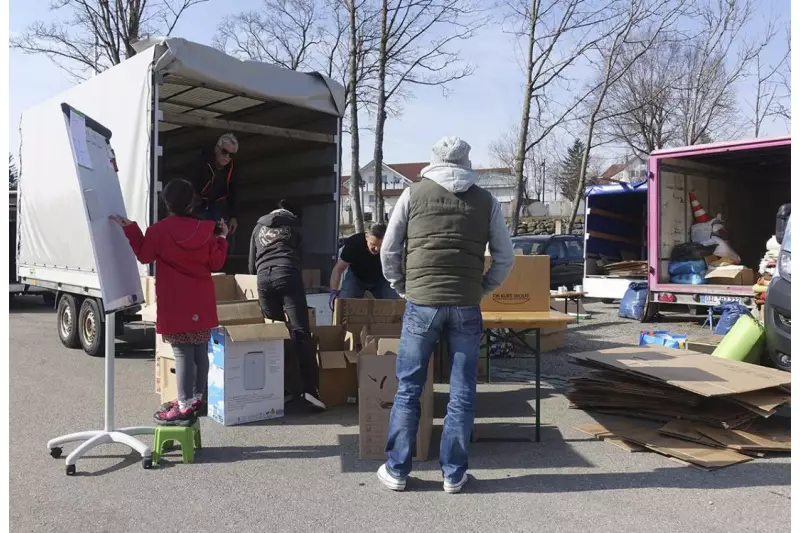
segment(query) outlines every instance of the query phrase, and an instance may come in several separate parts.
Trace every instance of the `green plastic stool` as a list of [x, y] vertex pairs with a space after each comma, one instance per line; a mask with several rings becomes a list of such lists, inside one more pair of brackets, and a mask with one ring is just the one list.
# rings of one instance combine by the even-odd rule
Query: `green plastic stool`
[[198, 419], [192, 426], [185, 427], [173, 426], [158, 426], [155, 431], [152, 457], [153, 463], [158, 463], [161, 455], [165, 450], [173, 447], [176, 440], [180, 444], [182, 453], [183, 464], [194, 463], [195, 449], [201, 449], [202, 447], [200, 424]]

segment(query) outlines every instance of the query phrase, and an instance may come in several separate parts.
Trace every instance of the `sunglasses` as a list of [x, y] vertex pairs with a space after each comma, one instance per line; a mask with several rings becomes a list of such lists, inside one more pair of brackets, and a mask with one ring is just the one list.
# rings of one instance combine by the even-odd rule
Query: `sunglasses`
[[222, 156], [227, 157], [233, 158], [236, 154], [236, 152], [232, 152], [224, 148], [220, 147], [220, 152]]

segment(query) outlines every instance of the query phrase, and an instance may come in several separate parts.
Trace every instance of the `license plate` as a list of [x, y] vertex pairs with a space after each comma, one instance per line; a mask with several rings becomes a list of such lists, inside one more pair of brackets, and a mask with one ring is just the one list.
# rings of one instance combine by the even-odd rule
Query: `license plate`
[[743, 298], [731, 296], [707, 295], [700, 295], [699, 301], [702, 303], [717, 305], [719, 304], [733, 302], [742, 302]]

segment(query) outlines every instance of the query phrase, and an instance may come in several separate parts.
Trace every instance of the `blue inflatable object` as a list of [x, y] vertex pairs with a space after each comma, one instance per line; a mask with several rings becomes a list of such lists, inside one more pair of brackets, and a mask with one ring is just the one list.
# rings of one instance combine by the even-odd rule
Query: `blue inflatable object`
[[706, 284], [706, 282], [704, 274], [684, 274], [680, 275], [673, 275], [671, 278], [671, 283], [679, 284], [694, 285], [701, 285]]
[[707, 270], [707, 266], [705, 260], [684, 260], [682, 261], [672, 261], [669, 263], [668, 270], [670, 276], [676, 276], [696, 274], [705, 274]]
[[620, 304], [618, 315], [619, 317], [640, 320], [643, 316], [647, 298], [648, 290], [648, 282], [632, 282], [629, 286]]
[[716, 324], [713, 333], [717, 335], [726, 335], [737, 321], [741, 315], [745, 315], [752, 316], [748, 308], [739, 302], [727, 302], [713, 307], [713, 312], [718, 313], [722, 313], [722, 316]]

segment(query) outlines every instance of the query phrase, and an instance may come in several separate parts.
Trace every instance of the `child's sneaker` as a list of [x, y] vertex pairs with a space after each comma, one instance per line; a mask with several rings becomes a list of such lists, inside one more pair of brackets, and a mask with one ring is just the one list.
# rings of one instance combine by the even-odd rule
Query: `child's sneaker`
[[157, 424], [162, 425], [185, 426], [191, 426], [196, 419], [196, 415], [195, 410], [191, 407], [184, 409], [180, 409], [178, 405], [175, 405], [166, 410], [155, 413], [154, 418]]
[[[191, 400], [190, 406], [195, 412], [196, 416], [202, 417], [207, 416], [208, 409], [207, 404], [201, 400]], [[178, 399], [172, 401], [164, 403], [160, 406], [159, 412], [167, 411], [174, 407], [178, 407]]]

